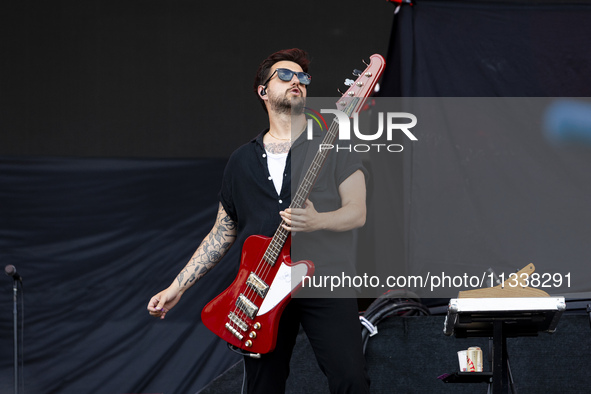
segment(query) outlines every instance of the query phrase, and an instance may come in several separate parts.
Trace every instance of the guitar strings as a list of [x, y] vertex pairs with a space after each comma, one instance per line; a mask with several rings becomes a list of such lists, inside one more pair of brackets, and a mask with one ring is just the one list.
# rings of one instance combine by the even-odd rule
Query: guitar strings
[[[288, 236], [289, 232], [283, 228], [283, 224], [286, 224], [283, 219], [254, 272], [258, 276], [262, 278], [266, 277], [275, 264], [279, 263], [279, 258]], [[309, 168], [290, 205], [291, 208], [301, 208], [305, 202], [310, 193], [314, 178], [316, 178], [326, 159], [329, 151], [319, 151], [315, 156]], [[338, 128], [338, 124], [335, 119], [332, 123], [330, 128], [323, 139], [323, 144], [331, 144], [336, 138]], [[253, 296], [257, 295], [255, 291], [251, 289], [247, 286], [247, 291], [245, 295]]]

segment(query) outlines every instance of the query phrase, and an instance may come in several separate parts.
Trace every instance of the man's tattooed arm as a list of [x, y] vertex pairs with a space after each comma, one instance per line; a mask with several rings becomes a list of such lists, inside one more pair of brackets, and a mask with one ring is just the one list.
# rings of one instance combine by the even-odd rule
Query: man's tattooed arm
[[203, 276], [220, 261], [234, 242], [236, 238], [236, 224], [227, 214], [220, 203], [215, 225], [199, 246], [188, 263], [178, 275], [176, 279], [180, 288], [184, 290], [191, 286]]

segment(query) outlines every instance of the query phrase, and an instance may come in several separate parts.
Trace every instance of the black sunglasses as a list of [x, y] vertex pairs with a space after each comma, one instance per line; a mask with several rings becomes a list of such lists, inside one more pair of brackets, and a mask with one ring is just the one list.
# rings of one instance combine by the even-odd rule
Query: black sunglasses
[[277, 73], [279, 79], [288, 82], [292, 79], [294, 74], [296, 75], [300, 83], [304, 85], [309, 85], [312, 77], [308, 73], [302, 72], [297, 72], [284, 68], [277, 68], [271, 75], [262, 85], [265, 87], [272, 77]]

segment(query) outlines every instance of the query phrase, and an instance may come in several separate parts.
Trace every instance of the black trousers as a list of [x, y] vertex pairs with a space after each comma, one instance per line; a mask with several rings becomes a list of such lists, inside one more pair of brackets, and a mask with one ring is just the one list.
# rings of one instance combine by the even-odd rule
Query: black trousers
[[351, 393], [358, 394], [369, 393], [369, 380], [366, 370], [361, 341], [361, 325], [358, 318], [357, 299], [296, 298], [291, 300], [283, 313], [280, 321], [276, 348], [273, 352], [263, 355], [260, 359], [244, 358], [247, 380], [248, 394], [277, 394], [284, 393], [286, 383], [290, 370], [289, 364], [296, 338], [301, 324], [313, 348], [319, 367], [327, 377], [331, 393]]

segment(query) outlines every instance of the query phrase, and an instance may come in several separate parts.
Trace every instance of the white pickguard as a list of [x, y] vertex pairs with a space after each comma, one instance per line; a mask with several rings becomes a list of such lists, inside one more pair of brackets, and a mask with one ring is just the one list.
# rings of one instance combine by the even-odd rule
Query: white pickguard
[[[272, 283], [259, 309], [258, 316], [264, 315], [270, 311], [289, 295], [298, 284], [301, 283], [302, 279], [307, 273], [308, 268], [306, 264], [297, 264], [290, 267], [283, 262], [282, 262]], [[292, 281], [292, 276], [300, 279]]]

